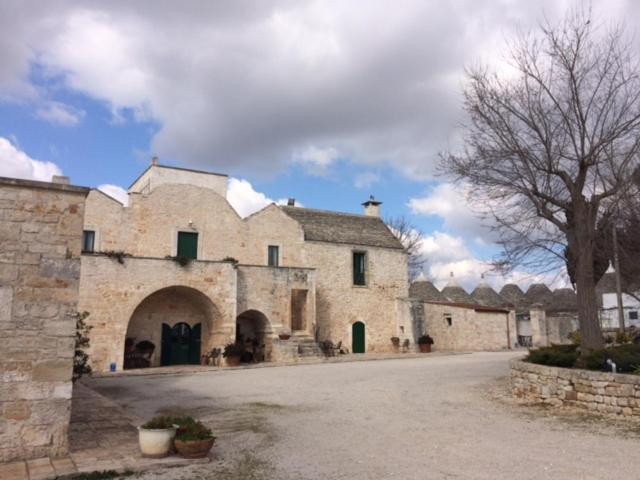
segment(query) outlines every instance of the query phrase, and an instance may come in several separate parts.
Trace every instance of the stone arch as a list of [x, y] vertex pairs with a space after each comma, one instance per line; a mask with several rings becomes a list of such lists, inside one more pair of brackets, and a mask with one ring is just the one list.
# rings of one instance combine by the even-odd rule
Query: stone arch
[[257, 310], [250, 309], [243, 312], [236, 317], [236, 342], [241, 343], [245, 348], [247, 352], [251, 353], [252, 361], [260, 362], [270, 360], [272, 345], [272, 329], [268, 317], [263, 313]]
[[[125, 368], [132, 368], [148, 366], [156, 367], [162, 365], [167, 357], [167, 335], [171, 336], [171, 329], [177, 325], [184, 324], [189, 325], [189, 335], [193, 331], [194, 337], [189, 338], [193, 343], [189, 357], [189, 361], [180, 363], [197, 363], [201, 355], [212, 349], [213, 331], [221, 320], [217, 307], [207, 295], [195, 288], [177, 285], [162, 288], [146, 296], [135, 308], [128, 321], [125, 337], [124, 359], [123, 364]], [[142, 342], [149, 342], [154, 345], [153, 352], [147, 355], [148, 365], [139, 359], [140, 354], [135, 347]], [[196, 331], [199, 339], [195, 337]], [[199, 351], [195, 352], [196, 347]]]

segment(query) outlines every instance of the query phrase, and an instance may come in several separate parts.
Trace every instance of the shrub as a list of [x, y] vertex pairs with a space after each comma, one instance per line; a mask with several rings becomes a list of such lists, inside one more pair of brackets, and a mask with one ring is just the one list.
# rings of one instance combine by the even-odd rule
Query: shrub
[[201, 422], [196, 420], [192, 417], [178, 417], [173, 419], [174, 423], [179, 426], [176, 433], [176, 439], [183, 441], [205, 440], [208, 439], [213, 438], [212, 431]]
[[391, 337], [390, 339], [392, 344], [394, 347], [398, 347], [400, 344], [400, 338], [398, 337]]
[[85, 375], [91, 374], [92, 369], [89, 363], [89, 356], [85, 351], [90, 345], [89, 333], [92, 328], [92, 326], [86, 324], [85, 319], [89, 316], [89, 312], [75, 313], [76, 321], [76, 331], [74, 355], [73, 372], [72, 381], [75, 382]]
[[244, 352], [244, 349], [240, 344], [236, 343], [230, 343], [225, 346], [223, 353], [223, 357], [227, 358], [228, 357], [241, 357]]
[[577, 330], [569, 333], [567, 337], [572, 343], [574, 345], [580, 345], [581, 341], [581, 335], [579, 330]]
[[153, 418], [144, 424], [143, 424], [141, 428], [146, 429], [168, 429], [173, 427], [175, 423], [175, 417], [169, 416], [158, 416]]
[[631, 338], [628, 334], [624, 332], [618, 331], [615, 336], [615, 343], [618, 344], [624, 344], [631, 343]]
[[575, 364], [579, 356], [579, 352], [577, 350], [577, 345], [556, 345], [549, 347], [545, 347], [530, 350], [528, 355], [524, 360], [532, 363], [544, 365], [568, 368], [572, 368]]
[[419, 345], [424, 344], [432, 345], [434, 342], [433, 338], [428, 335], [423, 335], [419, 337], [417, 342]]
[[610, 358], [616, 365], [617, 371], [621, 373], [630, 373], [640, 367], [640, 345], [634, 344], [623, 345], [596, 350], [589, 353], [584, 357], [584, 363], [586, 368], [592, 370], [606, 370], [605, 365], [606, 358]]

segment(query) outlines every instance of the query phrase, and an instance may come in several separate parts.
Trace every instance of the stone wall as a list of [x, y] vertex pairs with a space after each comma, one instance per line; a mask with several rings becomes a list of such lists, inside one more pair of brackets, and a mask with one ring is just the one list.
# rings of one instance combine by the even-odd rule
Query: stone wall
[[425, 303], [424, 312], [427, 333], [434, 338], [433, 350], [466, 351], [486, 351], [507, 349], [513, 346], [516, 338], [515, 315], [511, 312], [499, 310], [489, 311], [477, 310], [471, 306], [461, 306], [433, 303]]
[[574, 369], [570, 369], [532, 364], [521, 360], [512, 360], [510, 364], [510, 373], [512, 389], [514, 396], [519, 399], [530, 402], [540, 402], [556, 406], [566, 405], [603, 413], [640, 417], [640, 375], [617, 374]]
[[80, 266], [80, 253], [85, 199], [88, 189], [65, 185], [0, 178], [0, 335], [2, 342], [0, 361], [0, 462], [66, 454], [68, 449], [67, 435], [71, 404], [74, 345]]

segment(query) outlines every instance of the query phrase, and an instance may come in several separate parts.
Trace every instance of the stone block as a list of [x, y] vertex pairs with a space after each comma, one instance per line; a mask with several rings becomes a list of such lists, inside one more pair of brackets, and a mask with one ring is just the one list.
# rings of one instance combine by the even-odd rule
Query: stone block
[[23, 401], [18, 401], [14, 402], [8, 402], [4, 403], [3, 408], [3, 415], [5, 419], [10, 420], [14, 420], [23, 421], [29, 419], [31, 415], [31, 410], [29, 402]]
[[73, 363], [71, 361], [64, 359], [66, 360], [51, 360], [37, 363], [34, 367], [32, 378], [34, 382], [63, 382], [71, 380]]
[[21, 432], [22, 441], [24, 445], [37, 447], [38, 446], [43, 446], [50, 445], [51, 441], [51, 435], [49, 425], [24, 425]]

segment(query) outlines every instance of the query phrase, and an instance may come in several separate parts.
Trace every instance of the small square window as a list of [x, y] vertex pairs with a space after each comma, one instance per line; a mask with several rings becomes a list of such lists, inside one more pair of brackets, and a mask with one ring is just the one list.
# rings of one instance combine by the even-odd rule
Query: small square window
[[83, 230], [82, 247], [82, 252], [90, 253], [94, 252], [95, 242], [95, 231], [89, 230]]
[[444, 317], [445, 321], [447, 325], [447, 326], [451, 327], [452, 325], [452, 316], [449, 314], [445, 314]]
[[268, 245], [268, 266], [274, 267], [278, 267], [279, 265], [279, 246]]
[[629, 311], [628, 316], [629, 320], [638, 320], [639, 316], [639, 315], [638, 311]]

